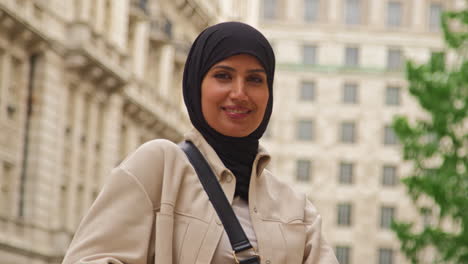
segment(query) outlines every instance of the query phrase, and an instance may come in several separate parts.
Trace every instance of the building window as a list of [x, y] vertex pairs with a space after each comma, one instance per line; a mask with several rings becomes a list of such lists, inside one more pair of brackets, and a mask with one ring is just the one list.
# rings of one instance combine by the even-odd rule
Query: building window
[[277, 19], [278, 1], [279, 0], [264, 0], [263, 3], [263, 18], [267, 20], [272, 20]]
[[337, 259], [339, 263], [340, 264], [349, 264], [350, 262], [350, 255], [351, 251], [350, 247], [346, 246], [337, 246], [335, 250]]
[[18, 112], [20, 104], [21, 92], [23, 83], [22, 80], [24, 76], [24, 71], [23, 62], [19, 59], [15, 57], [11, 57], [10, 65], [9, 66], [11, 69], [10, 79], [10, 83], [6, 87], [6, 93], [5, 100], [7, 104], [5, 108], [6, 108], [7, 117], [11, 120], [16, 120], [18, 116]]
[[300, 100], [305, 101], [313, 101], [315, 98], [315, 92], [316, 88], [315, 87], [315, 82], [305, 81], [301, 83], [300, 92]]
[[345, 66], [350, 67], [355, 67], [359, 66], [359, 48], [357, 47], [346, 47], [345, 50], [345, 60], [344, 62]]
[[387, 57], [387, 69], [390, 70], [401, 70], [403, 65], [403, 60], [402, 51], [399, 49], [392, 48], [388, 50]]
[[393, 250], [388, 248], [381, 248], [379, 249], [378, 260], [378, 264], [393, 264]]
[[354, 127], [356, 127], [354, 122], [342, 122], [341, 127], [341, 132], [340, 139], [342, 143], [354, 143], [356, 140], [356, 131], [355, 133], [356, 128]]
[[317, 57], [316, 59], [317, 53], [317, 47], [312, 45], [304, 45], [303, 48], [303, 64], [308, 65], [316, 65], [317, 63]]
[[385, 101], [386, 105], [400, 105], [400, 87], [392, 86], [388, 86], [387, 88], [386, 86]]
[[304, 0], [304, 18], [306, 22], [315, 22], [319, 20], [319, 16], [320, 0]]
[[394, 219], [395, 209], [394, 207], [383, 206], [381, 209], [380, 227], [383, 229], [390, 229], [393, 219]]
[[346, 0], [345, 3], [345, 23], [348, 25], [357, 25], [361, 23], [361, 12], [362, 12], [361, 8], [361, 4], [360, 0]]
[[432, 209], [430, 208], [425, 207], [420, 209], [423, 209], [421, 210], [422, 222], [425, 228], [426, 227], [431, 226], [433, 224], [432, 221]]
[[348, 203], [341, 203], [343, 204], [338, 204], [337, 208], [338, 212], [337, 225], [342, 226], [349, 226], [351, 225], [352, 209], [352, 205]]
[[439, 3], [432, 3], [430, 4], [429, 13], [429, 30], [432, 32], [438, 32], [440, 29], [440, 18], [442, 11], [442, 5]]
[[313, 140], [314, 136], [314, 128], [313, 121], [309, 120], [299, 120], [297, 124], [297, 138], [300, 140], [306, 140], [308, 141]]
[[402, 6], [401, 2], [397, 1], [389, 1], [387, 5], [387, 26], [393, 28], [400, 27], [402, 24]]
[[308, 160], [297, 160], [296, 165], [296, 177], [297, 181], [302, 182], [309, 182], [311, 177], [311, 162]]
[[382, 169], [382, 185], [385, 186], [395, 186], [397, 183], [398, 178], [397, 175], [397, 170], [396, 166], [390, 165], [384, 165]]
[[384, 144], [387, 145], [393, 145], [397, 144], [398, 140], [396, 135], [392, 127], [388, 125], [384, 127]]
[[146, 12], [147, 10], [147, 0], [139, 0], [138, 2], [138, 6]]
[[348, 104], [356, 104], [358, 101], [358, 85], [355, 83], [346, 83], [343, 85], [342, 102]]
[[344, 184], [352, 184], [353, 182], [353, 177], [354, 165], [351, 163], [342, 162], [340, 163], [339, 174], [339, 183]]

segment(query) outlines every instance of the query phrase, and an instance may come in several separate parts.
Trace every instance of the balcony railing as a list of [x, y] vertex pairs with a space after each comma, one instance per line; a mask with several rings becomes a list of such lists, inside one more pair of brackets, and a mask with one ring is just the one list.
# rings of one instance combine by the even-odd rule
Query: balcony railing
[[132, 6], [140, 9], [145, 13], [148, 13], [148, 1], [146, 0], [132, 0], [131, 2]]
[[176, 40], [172, 43], [174, 43], [175, 51], [175, 55], [176, 61], [183, 63], [184, 62], [190, 50], [191, 46], [190, 42], [188, 42], [180, 40]]
[[151, 20], [150, 23], [151, 34], [154, 39], [162, 41], [172, 39], [173, 35], [172, 26], [172, 24], [168, 19], [159, 17], [161, 18], [156, 18]]

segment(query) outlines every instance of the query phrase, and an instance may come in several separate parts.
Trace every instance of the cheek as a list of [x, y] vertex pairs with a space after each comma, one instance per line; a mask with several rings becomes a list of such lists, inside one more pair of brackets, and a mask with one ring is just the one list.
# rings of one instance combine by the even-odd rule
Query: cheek
[[268, 102], [269, 98], [269, 94], [268, 90], [265, 92], [260, 93], [257, 97], [257, 105], [263, 114], [266, 110], [266, 109]]
[[201, 107], [203, 116], [207, 119], [215, 114], [217, 108], [219, 93], [217, 90], [210, 81], [205, 80], [202, 84], [201, 93]]

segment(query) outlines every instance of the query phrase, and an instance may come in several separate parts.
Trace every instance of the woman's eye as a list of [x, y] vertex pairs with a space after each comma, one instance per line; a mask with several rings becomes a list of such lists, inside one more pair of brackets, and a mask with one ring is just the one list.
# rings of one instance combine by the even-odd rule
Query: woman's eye
[[263, 83], [264, 79], [260, 76], [251, 76], [247, 78], [248, 81], [256, 83]]
[[229, 74], [225, 73], [216, 73], [214, 76], [215, 78], [223, 80], [227, 80], [231, 78], [231, 76]]

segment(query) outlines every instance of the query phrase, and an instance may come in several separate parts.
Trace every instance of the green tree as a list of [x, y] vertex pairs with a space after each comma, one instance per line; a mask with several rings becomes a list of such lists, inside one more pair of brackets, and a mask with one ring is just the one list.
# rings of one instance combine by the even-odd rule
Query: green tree
[[[415, 204], [419, 209], [421, 214], [435, 212], [436, 221], [430, 224], [418, 226], [409, 222], [394, 222], [392, 227], [401, 243], [401, 250], [412, 263], [418, 263], [420, 254], [425, 249], [429, 247], [436, 251], [437, 258], [434, 263], [445, 263], [468, 264], [468, 62], [467, 58], [468, 42], [468, 9], [455, 12], [444, 12], [441, 21], [444, 36], [447, 47], [446, 51], [433, 54], [428, 63], [419, 65], [410, 61], [407, 65], [406, 71], [410, 92], [428, 114], [429, 119], [410, 121], [405, 117], [401, 116], [394, 118], [393, 127], [402, 144], [404, 160], [411, 162], [413, 166], [411, 174], [402, 180]], [[430, 208], [422, 206], [419, 200], [423, 197], [430, 200], [433, 204]], [[456, 54], [456, 60], [448, 63], [445, 55], [449, 53]], [[451, 222], [452, 228], [443, 228], [441, 222]]]

